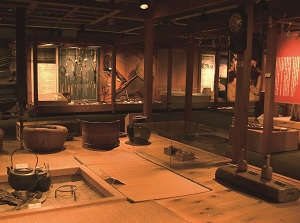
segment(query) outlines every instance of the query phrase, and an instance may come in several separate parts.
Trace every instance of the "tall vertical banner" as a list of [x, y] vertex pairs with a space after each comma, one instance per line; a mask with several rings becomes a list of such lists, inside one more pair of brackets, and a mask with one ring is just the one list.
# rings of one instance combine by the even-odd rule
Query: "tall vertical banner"
[[278, 37], [277, 47], [276, 64], [275, 90], [275, 102], [295, 104], [300, 104], [300, 84], [299, 80], [300, 70], [300, 38], [298, 38], [298, 33], [292, 33], [288, 35], [283, 34]]

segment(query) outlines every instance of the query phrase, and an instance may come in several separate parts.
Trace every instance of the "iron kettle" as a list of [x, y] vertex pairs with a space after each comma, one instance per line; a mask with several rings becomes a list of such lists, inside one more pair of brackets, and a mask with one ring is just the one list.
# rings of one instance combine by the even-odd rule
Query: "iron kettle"
[[36, 169], [38, 162], [38, 158], [37, 154], [32, 151], [33, 150], [25, 149], [35, 154], [36, 158], [36, 163], [34, 168], [27, 167], [25, 168], [13, 168], [13, 155], [18, 151], [23, 150], [24, 152], [24, 149], [16, 149], [11, 155], [11, 166], [7, 167], [8, 181], [9, 184], [13, 189], [18, 190], [29, 190], [29, 191], [33, 190], [36, 186], [38, 182], [40, 177], [37, 169]]
[[35, 191], [39, 191], [44, 192], [48, 191], [51, 185], [52, 185], [52, 181], [50, 175], [49, 164], [44, 164], [44, 168], [39, 167], [37, 168], [36, 168], [38, 176], [38, 180], [35, 186], [32, 190]]

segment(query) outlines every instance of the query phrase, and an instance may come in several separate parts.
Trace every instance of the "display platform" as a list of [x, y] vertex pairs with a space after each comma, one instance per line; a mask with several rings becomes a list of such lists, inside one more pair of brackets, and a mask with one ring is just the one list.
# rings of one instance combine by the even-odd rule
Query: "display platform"
[[68, 100], [60, 93], [54, 93], [50, 94], [39, 94], [38, 96], [39, 98], [39, 102], [38, 100], [39, 105], [50, 105], [55, 106], [68, 105]]
[[[210, 102], [211, 100], [211, 95], [206, 95], [198, 93], [193, 93], [192, 96], [192, 101], [195, 102]], [[185, 92], [172, 92], [171, 97], [171, 101], [173, 102], [177, 102], [184, 103], [185, 101]], [[161, 91], [160, 94], [161, 100], [163, 101], [167, 101], [167, 92], [165, 91]]]
[[[154, 160], [161, 165], [162, 165], [174, 168], [190, 167], [204, 164], [203, 163], [203, 156], [199, 158], [199, 151], [194, 146], [206, 148], [208, 147], [213, 148], [216, 144], [225, 142], [227, 133], [224, 131], [198, 123], [183, 121], [167, 121], [163, 122], [154, 122], [136, 123], [135, 125], [151, 131], [151, 136], [148, 144], [142, 145], [133, 143], [133, 150], [143, 147], [143, 150], [139, 150], [139, 154], [144, 155]], [[162, 137], [165, 139], [158, 144], [156, 140]], [[223, 149], [224, 154], [226, 149], [226, 148]]]
[[267, 199], [273, 202], [282, 203], [291, 202], [295, 201], [299, 199], [299, 190], [294, 186], [288, 183], [281, 181], [277, 179], [267, 180], [261, 178], [259, 173], [255, 171], [250, 170], [243, 172], [239, 172], [236, 166], [232, 165], [226, 165], [228, 166], [219, 167], [216, 171], [215, 176], [217, 180], [221, 180], [234, 185], [241, 189], [254, 193]]
[[300, 122], [298, 121], [292, 121], [290, 116], [285, 116], [287, 117], [274, 117], [273, 120], [274, 125], [280, 126], [293, 129], [299, 129], [300, 131]]
[[[291, 120], [291, 116], [287, 116], [283, 117], [275, 117], [273, 118], [273, 122], [274, 126], [284, 127], [287, 128], [296, 130], [300, 130], [300, 122], [298, 121], [293, 121]], [[259, 117], [258, 120], [261, 123], [263, 123], [263, 117]], [[300, 132], [299, 135], [298, 144], [300, 144]]]
[[[272, 144], [271, 152], [273, 153], [277, 152], [292, 151], [298, 150], [298, 143], [299, 131], [297, 130], [292, 129], [288, 129], [284, 131], [273, 131], [272, 134]], [[247, 132], [247, 145], [246, 149], [249, 150], [261, 153], [263, 153], [262, 143], [263, 137], [263, 130], [261, 129], [248, 129]], [[232, 140], [234, 137], [234, 126], [231, 125], [229, 128], [229, 139], [228, 143], [232, 145]]]

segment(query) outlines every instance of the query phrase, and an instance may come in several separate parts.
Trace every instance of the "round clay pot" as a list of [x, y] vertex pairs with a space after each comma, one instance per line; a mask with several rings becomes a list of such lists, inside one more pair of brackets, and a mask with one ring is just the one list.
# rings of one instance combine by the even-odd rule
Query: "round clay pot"
[[134, 144], [138, 144], [142, 145], [149, 144], [149, 141], [148, 141], [151, 135], [151, 129], [146, 128], [142, 126], [134, 124], [127, 126], [127, 132], [128, 138], [130, 143]]

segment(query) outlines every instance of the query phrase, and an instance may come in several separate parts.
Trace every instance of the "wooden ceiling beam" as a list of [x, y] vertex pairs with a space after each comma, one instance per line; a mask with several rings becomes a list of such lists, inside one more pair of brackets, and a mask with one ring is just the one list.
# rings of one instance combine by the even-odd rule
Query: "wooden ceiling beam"
[[65, 19], [69, 16], [75, 12], [80, 8], [76, 7], [74, 8], [64, 15], [62, 18], [58, 19], [58, 21], [61, 21]]
[[[226, 20], [223, 19], [225, 18], [219, 18], [208, 21], [198, 22], [194, 22], [191, 24], [185, 26], [181, 25], [164, 25], [166, 26], [161, 25], [157, 25], [155, 30], [154, 33], [154, 40], [163, 39], [174, 37], [180, 37], [187, 36], [189, 32], [190, 33], [199, 33], [204, 32], [208, 33], [213, 32], [221, 33], [221, 35], [226, 35], [227, 31], [226, 30]], [[135, 36], [131, 36], [122, 38], [115, 43], [118, 45], [124, 45], [136, 43], [144, 41], [142, 37], [141, 39], [141, 35], [133, 35]]]
[[205, 32], [210, 32], [220, 30], [224, 31], [223, 32], [223, 34], [227, 34], [226, 25], [226, 19], [222, 18], [216, 18], [208, 20], [209, 21], [194, 22], [191, 24], [189, 24], [190, 28], [189, 27], [190, 32], [198, 33]]
[[116, 14], [120, 12], [120, 10], [115, 10], [111, 11], [112, 12], [106, 14], [103, 16], [102, 16], [99, 18], [91, 22], [90, 21], [90, 25], [93, 25], [98, 23], [110, 17], [112, 17]]
[[41, 1], [35, 0], [16, 0], [12, 2], [2, 1], [1, 0], [0, 5], [7, 6], [15, 7], [17, 5], [24, 6], [24, 4], [28, 4], [29, 5], [33, 4], [40, 5], [54, 6], [61, 7], [69, 7], [67, 8], [74, 7], [78, 7], [87, 9], [91, 8], [95, 9], [96, 8], [102, 9], [117, 10], [121, 10], [121, 4], [117, 3], [100, 2], [96, 1], [89, 1], [88, 5], [85, 1], [77, 0], [63, 0], [65, 1], [57, 0], [45, 0]]
[[124, 4], [122, 7], [122, 12], [121, 10], [118, 14], [114, 15], [114, 18], [125, 19], [129, 20], [144, 21], [145, 19], [146, 11], [139, 8], [139, 4], [136, 2], [137, 3], [130, 2], [132, 3]]
[[211, 7], [227, 3], [232, 4], [236, 4], [240, 1], [236, 0], [201, 0], [203, 1], [195, 0], [184, 0], [186, 1], [178, 0], [167, 0], [160, 4], [156, 5], [152, 15], [154, 19], [158, 19], [190, 11], [194, 11], [198, 9], [204, 9], [208, 7]]

